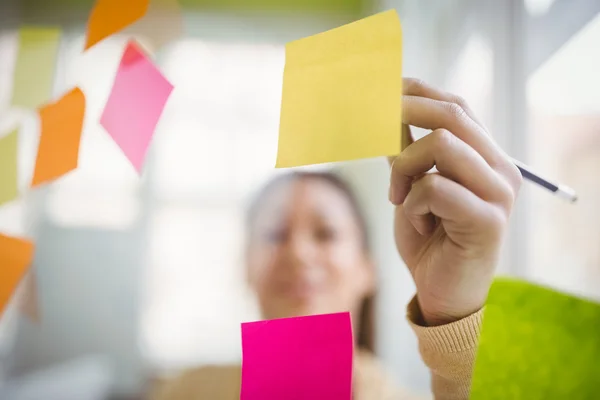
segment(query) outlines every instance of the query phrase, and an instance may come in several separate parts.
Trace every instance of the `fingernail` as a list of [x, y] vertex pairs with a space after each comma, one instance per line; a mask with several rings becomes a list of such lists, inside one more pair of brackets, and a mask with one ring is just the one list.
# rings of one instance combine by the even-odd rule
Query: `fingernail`
[[401, 202], [401, 195], [397, 186], [398, 185], [395, 185], [391, 184], [389, 190], [389, 199], [391, 203], [395, 205], [399, 205]]

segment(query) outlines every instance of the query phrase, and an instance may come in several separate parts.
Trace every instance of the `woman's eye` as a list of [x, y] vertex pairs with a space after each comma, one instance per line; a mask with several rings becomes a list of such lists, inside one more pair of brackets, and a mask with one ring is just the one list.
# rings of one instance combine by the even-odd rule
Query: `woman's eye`
[[325, 242], [335, 240], [337, 235], [336, 234], [335, 230], [334, 230], [330, 228], [321, 228], [315, 231], [315, 237], [318, 241]]

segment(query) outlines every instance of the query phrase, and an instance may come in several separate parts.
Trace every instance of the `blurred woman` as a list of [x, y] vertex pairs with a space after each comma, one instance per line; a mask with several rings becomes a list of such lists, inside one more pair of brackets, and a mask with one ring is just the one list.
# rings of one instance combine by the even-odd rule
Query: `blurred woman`
[[[481, 320], [481, 310], [491, 283], [512, 206], [521, 182], [521, 174], [493, 141], [465, 103], [459, 98], [412, 79], [404, 79], [403, 120], [405, 124], [430, 129], [431, 134], [411, 144], [392, 160], [389, 198], [395, 206], [395, 238], [397, 247], [415, 282], [417, 293], [408, 306], [408, 320], [418, 338], [422, 358], [432, 372], [432, 390], [437, 399], [467, 399]], [[393, 386], [372, 355], [372, 341], [370, 303], [375, 290], [374, 267], [370, 252], [365, 221], [349, 188], [335, 175], [320, 173], [294, 173], [274, 180], [263, 189], [249, 210], [247, 221], [248, 235], [246, 258], [248, 281], [258, 297], [262, 315], [266, 319], [350, 311], [358, 333], [353, 389], [355, 400], [397, 400], [413, 398]], [[240, 387], [240, 367], [209, 367], [188, 371], [161, 391], [160, 399], [238, 399]], [[434, 165], [438, 172], [428, 173]]]

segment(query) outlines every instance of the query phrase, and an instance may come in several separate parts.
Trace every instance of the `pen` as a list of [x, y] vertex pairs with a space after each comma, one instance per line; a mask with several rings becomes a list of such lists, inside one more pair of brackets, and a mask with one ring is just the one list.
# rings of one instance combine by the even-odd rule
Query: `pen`
[[[577, 201], [578, 197], [575, 191], [571, 188], [565, 185], [552, 183], [552, 182], [533, 172], [530, 167], [513, 158], [512, 157], [512, 162], [517, 166], [523, 178], [532, 182], [548, 190], [557, 196], [570, 202], [573, 203]], [[412, 143], [414, 139], [408, 125], [402, 124], [402, 142], [408, 144]]]
[[569, 201], [573, 203], [577, 201], [577, 195], [575, 191], [571, 188], [567, 186], [560, 184], [556, 184], [546, 179], [541, 177], [537, 174], [531, 171], [530, 167], [527, 166], [518, 161], [519, 160], [512, 159], [513, 163], [517, 166], [521, 173], [524, 179], [526, 179], [541, 186], [542, 187], [552, 192], [559, 197]]

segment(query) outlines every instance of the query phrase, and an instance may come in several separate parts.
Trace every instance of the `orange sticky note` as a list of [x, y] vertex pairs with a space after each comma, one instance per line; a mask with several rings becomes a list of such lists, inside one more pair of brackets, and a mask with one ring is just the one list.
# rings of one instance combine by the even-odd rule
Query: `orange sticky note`
[[30, 265], [33, 258], [34, 250], [34, 244], [27, 240], [7, 236], [0, 234], [0, 315], [1, 315], [29, 265]]
[[85, 110], [85, 96], [78, 87], [69, 92], [55, 103], [50, 104], [40, 109], [39, 113], [41, 122], [41, 132], [35, 168], [32, 183], [32, 187], [55, 179], [77, 168], [80, 142]]
[[107, 37], [120, 31], [138, 20], [146, 14], [149, 4], [149, 0], [97, 0], [88, 20], [87, 34], [85, 48], [86, 50], [93, 46]]

